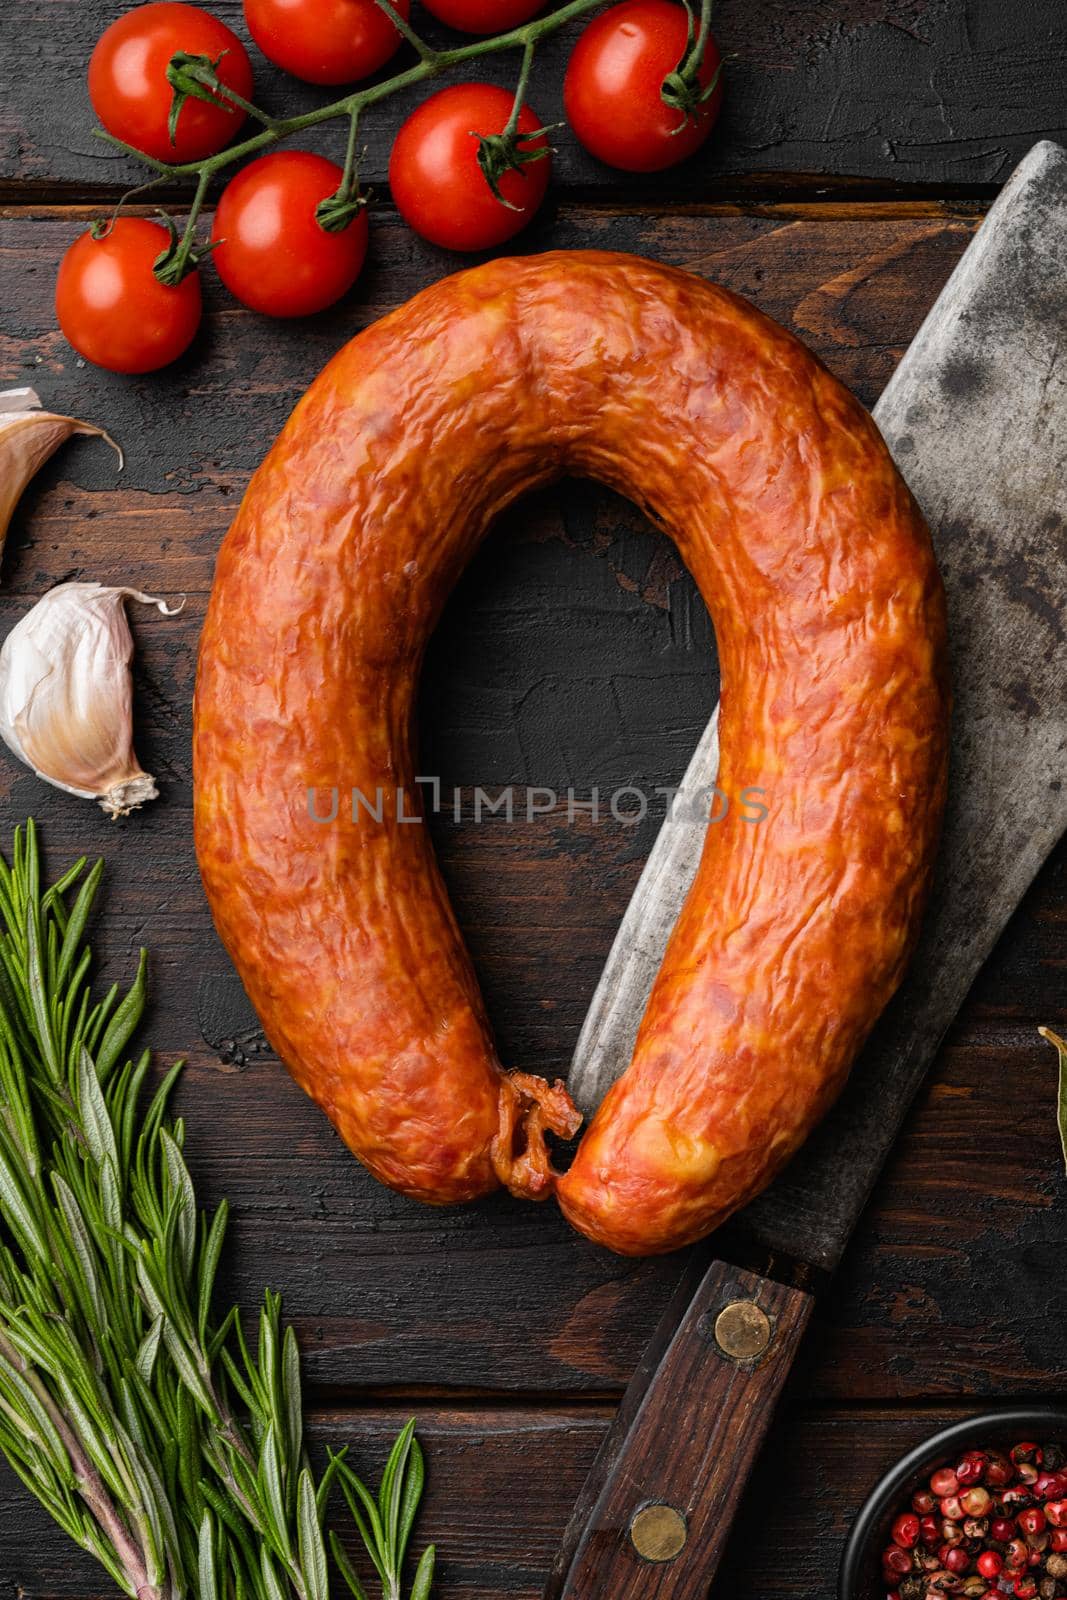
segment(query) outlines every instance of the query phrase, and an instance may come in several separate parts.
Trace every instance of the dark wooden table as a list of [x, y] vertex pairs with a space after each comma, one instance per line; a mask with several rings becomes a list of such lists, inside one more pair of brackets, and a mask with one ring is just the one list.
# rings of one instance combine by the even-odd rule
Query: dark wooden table
[[[319, 1441], [354, 1440], [356, 1460], [372, 1472], [397, 1421], [417, 1410], [432, 1474], [423, 1532], [440, 1541], [440, 1600], [535, 1600], [576, 1490], [684, 1261], [621, 1262], [571, 1234], [556, 1213], [498, 1199], [457, 1212], [423, 1211], [373, 1184], [264, 1046], [210, 925], [190, 839], [190, 702], [197, 637], [218, 544], [249, 475], [301, 391], [342, 340], [456, 264], [399, 224], [381, 180], [397, 103], [368, 124], [370, 177], [378, 183], [369, 271], [346, 304], [314, 321], [284, 327], [245, 314], [207, 280], [212, 313], [189, 357], [162, 376], [129, 382], [83, 366], [56, 332], [51, 300], [57, 257], [81, 225], [129, 182], [135, 169], [95, 147], [83, 78], [86, 56], [117, 0], [25, 0], [4, 9], [0, 116], [0, 379], [36, 385], [49, 405], [106, 423], [128, 452], [122, 478], [103, 447], [71, 445], [26, 494], [5, 555], [0, 606], [4, 631], [54, 582], [91, 577], [189, 597], [179, 620], [137, 619], [139, 752], [164, 792], [158, 804], [117, 826], [0, 760], [4, 831], [31, 812], [43, 823], [50, 862], [103, 850], [111, 870], [99, 941], [108, 969], [128, 971], [142, 941], [153, 950], [150, 1037], [162, 1060], [189, 1055], [180, 1102], [204, 1199], [230, 1195], [238, 1212], [229, 1283], [250, 1304], [266, 1281], [282, 1289], [303, 1343]], [[606, 246], [679, 263], [741, 291], [804, 338], [864, 401], [872, 404], [1013, 164], [1038, 137], [1067, 135], [1067, 9], [1061, 0], [764, 0], [721, 0], [716, 29], [730, 59], [726, 111], [709, 151], [664, 179], [627, 181], [597, 168], [563, 135], [551, 199], [518, 248]], [[715, 1594], [741, 1600], [831, 1595], [843, 1531], [877, 1472], [944, 1418], [993, 1400], [1067, 1393], [1067, 1196], [1054, 1126], [1054, 1058], [1034, 1027], [1063, 1020], [1067, 850], [1059, 850], [1026, 900], [952, 1030], [813, 1332]], [[436, 641], [423, 699], [424, 765], [450, 784], [574, 786], [671, 783], [681, 771], [717, 693], [709, 621], [685, 572], [631, 506], [586, 483], [564, 483], [510, 513], [456, 593]], [[530, 823], [437, 821], [441, 859], [509, 1064], [563, 1071], [607, 949], [656, 827], [573, 823], [560, 810]], [[0, 1472], [0, 1594], [84, 1599], [111, 1591], [5, 1472]], [[530, 98], [548, 121], [558, 112], [566, 40], [546, 48]], [[312, 100], [257, 61], [263, 100], [277, 108]], [[236, 0], [215, 7], [240, 27]]]

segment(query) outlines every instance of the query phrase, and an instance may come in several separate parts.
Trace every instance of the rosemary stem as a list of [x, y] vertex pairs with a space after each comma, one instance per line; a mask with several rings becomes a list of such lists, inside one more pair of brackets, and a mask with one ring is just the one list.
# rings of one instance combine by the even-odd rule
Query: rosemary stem
[[92, 1515], [115, 1549], [138, 1600], [178, 1600], [170, 1592], [169, 1588], [165, 1591], [150, 1583], [143, 1553], [134, 1540], [125, 1522], [113, 1504], [99, 1475], [77, 1435], [43, 1383], [5, 1336], [0, 1331], [0, 1356], [20, 1373], [24, 1382], [31, 1388], [59, 1436], [69, 1457], [78, 1493]]
[[[237, 1452], [251, 1469], [255, 1471], [255, 1460], [244, 1434], [231, 1408], [220, 1394], [211, 1369], [203, 1353], [198, 1351], [198, 1365], [205, 1388], [213, 1404], [219, 1436]], [[255, 1508], [246, 1497], [230, 1469], [224, 1452], [212, 1452], [217, 1469], [231, 1496], [240, 1507], [249, 1523], [261, 1537], [266, 1532]], [[307, 1600], [307, 1589], [303, 1573], [294, 1561], [286, 1562], [286, 1574], [298, 1600]]]

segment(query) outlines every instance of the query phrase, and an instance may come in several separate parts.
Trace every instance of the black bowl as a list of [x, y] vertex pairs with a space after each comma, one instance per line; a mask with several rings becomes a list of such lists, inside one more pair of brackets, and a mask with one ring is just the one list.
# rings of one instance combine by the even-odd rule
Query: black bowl
[[947, 1427], [913, 1449], [883, 1476], [861, 1509], [850, 1532], [842, 1558], [839, 1579], [839, 1600], [883, 1600], [886, 1592], [879, 1555], [889, 1541], [890, 1525], [916, 1490], [925, 1485], [930, 1473], [940, 1466], [954, 1463], [967, 1448], [985, 1445], [1009, 1446], [1025, 1438], [1067, 1444], [1067, 1407], [1036, 1405], [978, 1415]]

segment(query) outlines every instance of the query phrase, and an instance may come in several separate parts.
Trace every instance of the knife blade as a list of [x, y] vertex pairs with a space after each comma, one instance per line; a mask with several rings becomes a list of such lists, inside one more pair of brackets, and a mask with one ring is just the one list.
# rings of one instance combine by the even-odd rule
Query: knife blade
[[[843, 1097], [788, 1170], [728, 1226], [733, 1258], [773, 1276], [748, 1273], [698, 1253], [661, 1323], [587, 1481], [563, 1541], [544, 1600], [626, 1600], [639, 1594], [672, 1600], [706, 1595], [739, 1496], [811, 1311], [810, 1287], [836, 1266], [922, 1078], [976, 975], [1036, 873], [1067, 826], [1067, 713], [1063, 651], [1067, 578], [1067, 151], [1042, 141], [1016, 169], [905, 355], [873, 414], [929, 521], [948, 595], [954, 710], [950, 795], [938, 871], [920, 942], [908, 976], [867, 1043]], [[705, 835], [692, 803], [715, 782], [718, 719], [712, 717], [622, 922], [580, 1037], [570, 1074], [571, 1093], [587, 1114], [626, 1065], [667, 939], [696, 870]]]

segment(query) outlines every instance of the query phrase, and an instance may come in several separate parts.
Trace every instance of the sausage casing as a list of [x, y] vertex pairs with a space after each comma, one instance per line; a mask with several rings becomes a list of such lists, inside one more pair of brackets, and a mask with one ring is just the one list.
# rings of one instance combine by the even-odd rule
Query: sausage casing
[[[538, 1197], [556, 1187], [566, 1215], [588, 1235], [628, 1254], [670, 1249], [702, 1235], [772, 1178], [834, 1098], [862, 1041], [901, 977], [928, 887], [945, 790], [947, 719], [944, 599], [926, 527], [870, 418], [799, 342], [737, 297], [689, 274], [635, 258], [583, 251], [492, 262], [438, 283], [352, 340], [311, 386], [252, 482], [221, 552], [201, 645], [195, 716], [196, 849], [215, 920], [275, 1048], [362, 1161], [390, 1186], [432, 1203], [473, 1198], [500, 1183]], [[424, 826], [402, 820], [414, 807], [413, 705], [424, 647], [452, 585], [498, 512], [522, 492], [568, 472], [598, 478], [637, 502], [674, 537], [715, 621], [722, 679], [720, 789], [761, 789], [768, 816], [754, 824], [737, 805], [713, 828], [648, 1005], [632, 1061], [591, 1123], [569, 1172], [556, 1183], [542, 1134], [574, 1132], [577, 1119], [562, 1087], [503, 1072]], [[336, 821], [314, 820], [308, 790], [340, 794]], [[351, 792], [382, 797], [382, 820], [348, 814]]]

